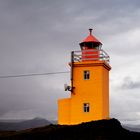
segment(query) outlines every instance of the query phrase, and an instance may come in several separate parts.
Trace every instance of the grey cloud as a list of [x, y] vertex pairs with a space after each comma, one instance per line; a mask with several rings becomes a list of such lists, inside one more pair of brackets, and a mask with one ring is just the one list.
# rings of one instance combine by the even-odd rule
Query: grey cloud
[[135, 89], [140, 88], [140, 81], [135, 81], [130, 77], [125, 77], [123, 80], [123, 82], [121, 88], [122, 89]]
[[135, 122], [140, 121], [139, 116], [140, 118], [138, 111], [139, 113], [139, 105], [140, 107], [139, 97], [135, 96], [137, 97], [135, 97], [131, 90], [131, 94], [122, 94], [124, 93], [123, 89], [122, 91], [113, 91], [116, 92], [116, 96], [113, 96], [113, 94], [111, 94], [110, 99], [110, 107], [111, 117], [114, 117], [118, 119], [122, 122], [124, 123], [127, 122], [125, 123], [130, 123], [135, 121], [137, 121]]
[[[34, 115], [45, 117], [49, 119], [53, 118], [57, 116], [57, 101], [59, 97], [66, 97], [66, 93], [63, 92], [63, 87], [62, 87], [64, 78], [62, 78], [58, 75], [58, 76], [53, 77], [55, 76], [48, 77], [50, 76], [40, 77], [23, 77], [22, 79], [18, 79], [14, 78], [9, 80], [0, 80], [1, 89], [0, 94], [0, 118], [6, 118], [15, 116], [15, 118], [19, 116], [19, 112], [26, 114], [26, 116], [24, 116], [20, 115], [21, 118], [29, 118], [30, 116], [35, 117]], [[7, 116], [8, 113], [11, 116]]]

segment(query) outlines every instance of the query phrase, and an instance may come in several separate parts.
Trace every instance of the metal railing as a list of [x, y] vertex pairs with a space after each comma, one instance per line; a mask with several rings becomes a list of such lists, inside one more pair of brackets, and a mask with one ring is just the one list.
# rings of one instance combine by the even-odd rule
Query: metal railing
[[72, 58], [73, 62], [89, 61], [96, 61], [94, 60], [107, 61], [105, 62], [109, 63], [110, 59], [109, 55], [103, 50], [102, 49], [98, 50], [91, 49], [89, 50], [75, 51], [74, 50]]

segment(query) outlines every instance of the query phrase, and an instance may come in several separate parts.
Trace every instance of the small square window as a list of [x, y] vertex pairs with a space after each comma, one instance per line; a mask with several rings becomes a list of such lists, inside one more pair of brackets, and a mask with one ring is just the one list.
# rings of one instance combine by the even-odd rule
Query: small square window
[[84, 103], [83, 106], [83, 111], [85, 112], [89, 112], [90, 110], [90, 104], [88, 103]]
[[90, 79], [90, 72], [91, 71], [87, 70], [85, 71], [84, 72], [84, 80], [86, 80]]

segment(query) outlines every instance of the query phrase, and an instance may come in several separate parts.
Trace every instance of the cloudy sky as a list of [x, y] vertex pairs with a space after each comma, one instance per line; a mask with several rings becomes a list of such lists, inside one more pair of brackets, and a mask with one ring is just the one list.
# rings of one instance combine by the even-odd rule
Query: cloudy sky
[[[103, 43], [103, 48], [110, 56], [112, 69], [110, 73], [110, 113], [111, 117], [118, 118], [120, 121], [130, 123], [140, 123], [140, 61], [140, 10], [140, 0], [67, 0], [0, 0], [0, 76], [7, 75], [12, 75], [36, 73], [41, 73], [63, 71], [69, 71], [69, 67], [67, 64], [70, 60], [70, 52], [73, 50], [79, 50], [79, 42], [83, 40], [88, 34], [88, 28], [93, 28], [94, 35]], [[36, 117], [42, 117], [48, 119], [57, 119], [57, 98], [69, 97], [69, 92], [64, 92], [63, 87], [64, 83], [69, 83], [69, 74], [60, 74], [58, 75], [52, 75], [28, 77], [12, 78], [0, 78], [0, 119], [28, 119]]]

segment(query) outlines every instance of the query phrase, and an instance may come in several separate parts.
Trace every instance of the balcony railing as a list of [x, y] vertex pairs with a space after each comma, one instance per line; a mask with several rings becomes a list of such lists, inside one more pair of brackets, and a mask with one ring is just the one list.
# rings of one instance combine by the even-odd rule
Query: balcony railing
[[75, 51], [73, 51], [72, 56], [72, 61], [74, 62], [89, 61], [93, 61], [97, 60], [104, 61], [108, 63], [109, 63], [110, 59], [109, 55], [103, 50], [102, 49], [100, 50], [91, 49], [89, 50]]

